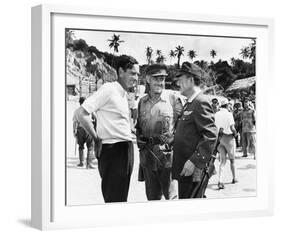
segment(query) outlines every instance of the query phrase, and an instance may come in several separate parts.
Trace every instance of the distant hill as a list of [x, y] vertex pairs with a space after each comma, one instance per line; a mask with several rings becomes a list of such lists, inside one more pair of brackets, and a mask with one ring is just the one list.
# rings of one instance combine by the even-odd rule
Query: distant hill
[[106, 82], [116, 81], [117, 77], [116, 71], [109, 65], [103, 61], [103, 58], [98, 58], [95, 53], [92, 52], [91, 55], [87, 54], [80, 50], [75, 50], [68, 48], [66, 50], [66, 84], [68, 88], [68, 94], [71, 95], [87, 96], [97, 90], [97, 85]]

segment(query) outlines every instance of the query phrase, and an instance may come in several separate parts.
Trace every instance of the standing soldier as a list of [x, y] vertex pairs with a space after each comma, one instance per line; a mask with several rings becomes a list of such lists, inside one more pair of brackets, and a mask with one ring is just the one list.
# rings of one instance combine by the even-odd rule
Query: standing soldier
[[[76, 143], [78, 144], [79, 156], [79, 162], [78, 167], [83, 167], [84, 165], [84, 147], [85, 143], [87, 147], [87, 152], [86, 167], [92, 169], [94, 168], [93, 163], [92, 163], [94, 159], [94, 143], [93, 139], [88, 133], [81, 125], [76, 116], [76, 112], [75, 111], [73, 118], [73, 132], [74, 136], [76, 139]], [[83, 97], [80, 97], [79, 101], [80, 105], [81, 106], [85, 100], [87, 98]], [[95, 125], [93, 122], [93, 126]]]
[[205, 76], [205, 72], [197, 66], [191, 63], [185, 62], [177, 75], [181, 93], [187, 98], [187, 101], [183, 108], [183, 112], [177, 123], [174, 142], [174, 152], [173, 175], [178, 181], [178, 191], [179, 199], [187, 198], [191, 198], [194, 190], [200, 185], [204, 168], [207, 167], [213, 153], [217, 137], [217, 130], [214, 119], [214, 113], [211, 105], [211, 101], [208, 96], [202, 94], [200, 87]]
[[241, 138], [242, 132], [241, 134], [242, 126], [241, 120], [242, 104], [239, 102], [238, 102], [234, 104], [233, 108], [234, 108], [233, 112], [233, 116], [235, 124], [235, 127], [236, 131], [240, 134], [235, 137], [236, 142], [236, 146], [239, 147], [241, 146]]
[[146, 71], [146, 80], [149, 87], [149, 91], [147, 95], [140, 99], [138, 108], [137, 137], [140, 154], [140, 170], [142, 170], [145, 183], [146, 196], [148, 200], [160, 200], [164, 194], [165, 199], [173, 199], [177, 197], [175, 186], [171, 176], [172, 158], [172, 151], [170, 145], [172, 137], [173, 139], [174, 126], [177, 116], [181, 113], [182, 107], [181, 101], [177, 98], [175, 94], [164, 90], [165, 86], [165, 79], [168, 75], [166, 66], [163, 64], [153, 64], [148, 67]]
[[242, 143], [243, 153], [243, 157], [247, 157], [248, 155], [248, 151], [253, 154], [255, 159], [256, 136], [255, 138], [256, 132], [256, 125], [255, 110], [251, 107], [251, 103], [247, 98], [244, 102], [244, 109], [241, 113], [242, 133]]

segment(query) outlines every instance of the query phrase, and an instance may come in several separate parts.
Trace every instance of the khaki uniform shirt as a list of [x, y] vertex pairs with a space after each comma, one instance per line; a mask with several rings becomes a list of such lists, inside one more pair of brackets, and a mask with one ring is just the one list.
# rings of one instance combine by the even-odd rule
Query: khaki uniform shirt
[[[158, 100], [153, 101], [149, 95], [147, 95], [140, 99], [138, 110], [138, 119], [137, 128], [138, 138], [142, 137], [147, 138], [154, 137], [158, 137], [164, 133], [168, 133], [173, 134], [175, 122], [179, 114], [181, 113], [183, 105], [181, 101], [178, 96], [174, 93], [169, 93], [164, 90]], [[151, 156], [145, 148], [140, 151], [140, 162], [143, 167], [151, 167], [155, 170], [157, 167], [157, 160]], [[155, 145], [150, 147], [156, 155], [161, 159], [161, 152], [165, 151], [165, 147], [164, 149], [163, 146]], [[168, 164], [171, 168], [172, 159], [170, 159], [170, 164]]]

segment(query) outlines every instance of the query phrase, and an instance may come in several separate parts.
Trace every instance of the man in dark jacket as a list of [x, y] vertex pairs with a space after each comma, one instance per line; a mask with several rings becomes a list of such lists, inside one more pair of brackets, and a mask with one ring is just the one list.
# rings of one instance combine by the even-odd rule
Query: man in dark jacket
[[201, 180], [202, 174], [204, 169], [208, 164], [211, 158], [215, 145], [217, 137], [217, 130], [214, 119], [214, 114], [210, 98], [202, 93], [200, 86], [205, 79], [207, 75], [202, 69], [195, 65], [187, 62], [185, 62], [177, 75], [177, 83], [180, 88], [182, 95], [186, 96], [187, 100], [181, 116], [178, 120], [175, 133], [174, 142], [173, 176], [178, 180], [178, 193], [179, 199], [190, 198], [194, 189], [197, 187]]

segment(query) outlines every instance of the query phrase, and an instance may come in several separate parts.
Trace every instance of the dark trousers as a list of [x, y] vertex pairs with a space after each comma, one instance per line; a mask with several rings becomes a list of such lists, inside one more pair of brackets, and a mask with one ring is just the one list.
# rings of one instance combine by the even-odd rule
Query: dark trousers
[[133, 154], [133, 146], [132, 142], [119, 142], [114, 144], [103, 144], [101, 154], [98, 160], [98, 165], [99, 171], [101, 178], [101, 186], [103, 197], [105, 202], [126, 202], [127, 200], [130, 182], [131, 173], [132, 173], [134, 157]]
[[178, 195], [179, 199], [184, 199], [191, 198], [193, 191], [197, 186], [200, 182], [193, 182], [192, 179], [194, 177], [190, 176], [180, 176], [180, 178], [178, 180]]
[[143, 172], [145, 181], [146, 195], [148, 200], [161, 200], [163, 194], [166, 200], [170, 199], [176, 194], [171, 188], [171, 168], [164, 168], [162, 167], [155, 171], [154, 171], [148, 168], [143, 168]]

